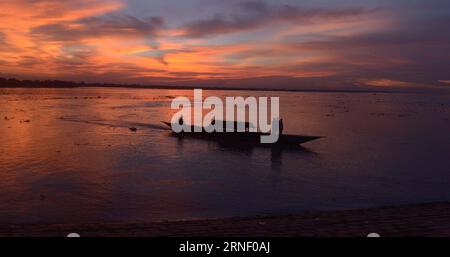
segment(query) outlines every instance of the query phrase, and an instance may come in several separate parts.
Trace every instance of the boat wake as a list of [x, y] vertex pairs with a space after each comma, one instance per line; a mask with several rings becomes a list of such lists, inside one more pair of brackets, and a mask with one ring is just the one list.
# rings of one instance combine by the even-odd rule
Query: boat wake
[[70, 122], [75, 122], [95, 125], [111, 127], [118, 128], [136, 128], [136, 127], [149, 129], [164, 130], [166, 131], [169, 130], [167, 127], [161, 125], [144, 123], [136, 122], [131, 122], [119, 120], [100, 120], [96, 119], [88, 120], [70, 117], [60, 117], [59, 120]]

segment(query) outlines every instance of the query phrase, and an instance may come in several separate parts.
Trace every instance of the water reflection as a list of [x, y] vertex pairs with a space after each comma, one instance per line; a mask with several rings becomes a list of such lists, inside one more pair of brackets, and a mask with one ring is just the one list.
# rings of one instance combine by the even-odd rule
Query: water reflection
[[283, 152], [288, 152], [297, 154], [299, 157], [307, 155], [313, 156], [317, 156], [317, 153], [307, 148], [300, 145], [290, 145], [258, 144], [240, 141], [230, 140], [223, 140], [207, 137], [200, 137], [192, 138], [188, 136], [186, 137], [182, 136], [172, 133], [168, 130], [167, 136], [172, 137], [177, 139], [177, 147], [183, 150], [183, 142], [186, 141], [194, 142], [199, 141], [205, 141], [208, 145], [208, 149], [212, 151], [227, 151], [239, 155], [243, 155], [248, 157], [252, 157], [255, 148], [270, 151], [270, 161], [274, 164], [274, 168], [277, 165], [282, 165], [282, 158]]

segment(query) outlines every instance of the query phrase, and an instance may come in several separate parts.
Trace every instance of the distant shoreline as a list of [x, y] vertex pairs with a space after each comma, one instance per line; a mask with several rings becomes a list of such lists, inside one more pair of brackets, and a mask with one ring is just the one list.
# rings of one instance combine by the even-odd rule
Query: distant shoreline
[[195, 89], [210, 90], [239, 91], [261, 91], [266, 92], [270, 91], [277, 92], [294, 92], [317, 93], [378, 93], [399, 94], [406, 93], [404, 94], [415, 93], [435, 93], [433, 92], [414, 90], [403, 91], [395, 90], [386, 90], [364, 89], [353, 90], [347, 89], [299, 89], [277, 88], [279, 89], [271, 88], [252, 88], [244, 87], [202, 86], [180, 86], [158, 85], [123, 84], [105, 83], [91, 83], [77, 82], [53, 80], [21, 80], [0, 78], [0, 89], [11, 89], [15, 88], [36, 89], [43, 89], [47, 88], [51, 89], [58, 88], [119, 88], [142, 89], [157, 89], [180, 90], [191, 90]]
[[330, 90], [308, 89], [279, 89], [257, 88], [235, 88], [213, 87], [201, 87], [179, 86], [132, 86], [120, 85], [114, 86], [110, 85], [98, 86], [85, 86], [61, 87], [41, 86], [37, 87], [33, 86], [17, 86], [19, 87], [4, 86], [0, 85], [0, 89], [14, 89], [19, 88], [28, 89], [55, 89], [62, 88], [60, 89], [81, 88], [109, 88], [148, 89], [157, 89], [180, 90], [191, 90], [195, 89], [210, 90], [235, 91], [262, 91], [266, 92], [270, 91], [277, 92], [295, 92], [318, 93], [393, 93], [397, 94], [404, 93], [415, 93], [413, 92], [387, 91], [371, 90]]

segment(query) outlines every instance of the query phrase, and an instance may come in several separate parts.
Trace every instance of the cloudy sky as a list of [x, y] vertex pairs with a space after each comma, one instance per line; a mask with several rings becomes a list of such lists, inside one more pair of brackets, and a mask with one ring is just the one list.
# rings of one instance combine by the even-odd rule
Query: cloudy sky
[[446, 0], [338, 0], [334, 1], [316, 0], [293, 0], [253, 1], [231, 0], [66, 0], [1, 0], [0, 5], [0, 76], [39, 79], [61, 79], [78, 81], [177, 85], [261, 87], [309, 89], [414, 88], [450, 88], [450, 1]]

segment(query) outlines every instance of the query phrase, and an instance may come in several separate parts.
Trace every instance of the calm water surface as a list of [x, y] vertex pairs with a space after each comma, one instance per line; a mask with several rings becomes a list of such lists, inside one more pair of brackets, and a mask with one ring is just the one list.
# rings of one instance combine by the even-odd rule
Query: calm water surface
[[[388, 205], [450, 200], [450, 95], [436, 95], [351, 93], [303, 93], [281, 92], [204, 91], [204, 95], [231, 96], [280, 96], [281, 114], [284, 119], [286, 133], [322, 135], [327, 138], [305, 144], [305, 150], [294, 149], [274, 150], [267, 148], [234, 146], [190, 139], [180, 140], [171, 136], [159, 121], [171, 119], [170, 103], [174, 96], [192, 95], [192, 90], [174, 90], [82, 88], [78, 89], [0, 89], [0, 223], [35, 223], [147, 221], [294, 212], [306, 210], [356, 208]], [[131, 132], [128, 127], [138, 127], [138, 132]]]

